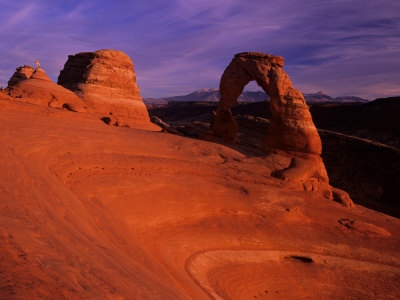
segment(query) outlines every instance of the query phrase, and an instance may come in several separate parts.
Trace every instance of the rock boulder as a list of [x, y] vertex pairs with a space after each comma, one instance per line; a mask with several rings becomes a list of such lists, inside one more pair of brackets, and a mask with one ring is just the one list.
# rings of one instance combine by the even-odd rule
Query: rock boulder
[[30, 66], [26, 65], [15, 68], [17, 69], [16, 70], [16, 71], [12, 76], [8, 82], [8, 87], [15, 85], [19, 82], [23, 80], [29, 79], [32, 75], [34, 71], [34, 68]]
[[98, 113], [102, 119], [107, 118], [109, 124], [120, 126], [137, 127], [138, 125], [154, 127], [150, 121], [148, 113], [140, 95], [139, 89], [137, 85], [133, 62], [125, 53], [115, 50], [99, 50], [94, 52], [84, 52], [69, 56], [58, 78], [58, 84], [72, 91], [78, 96], [83, 98], [92, 111]]

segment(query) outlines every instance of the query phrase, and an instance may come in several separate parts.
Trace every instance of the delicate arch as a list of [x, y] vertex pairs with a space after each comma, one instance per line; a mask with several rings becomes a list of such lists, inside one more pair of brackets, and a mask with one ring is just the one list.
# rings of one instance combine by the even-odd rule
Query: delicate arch
[[221, 97], [220, 102], [213, 125], [213, 129], [217, 135], [227, 138], [235, 139], [237, 131], [237, 124], [232, 115], [230, 110], [235, 104], [239, 96], [242, 92], [244, 88], [250, 81], [255, 80], [260, 87], [269, 95], [270, 99], [271, 121], [268, 132], [266, 144], [266, 148], [273, 148], [285, 150], [316, 154], [321, 154], [322, 149], [320, 137], [313, 122], [307, 105], [301, 92], [293, 88], [292, 84], [288, 76], [281, 68], [284, 64], [284, 60], [282, 57], [256, 52], [246, 52], [237, 54], [225, 70], [221, 78], [220, 85], [220, 93]]

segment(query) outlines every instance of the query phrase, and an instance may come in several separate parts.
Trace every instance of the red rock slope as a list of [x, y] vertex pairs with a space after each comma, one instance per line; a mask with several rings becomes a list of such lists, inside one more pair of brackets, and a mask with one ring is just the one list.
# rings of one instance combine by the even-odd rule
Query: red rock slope
[[52, 82], [43, 69], [38, 67], [28, 79], [21, 80], [5, 89], [5, 92], [19, 101], [27, 102], [39, 105], [61, 108], [66, 108], [73, 111], [82, 112], [86, 112], [86, 104], [72, 92]]
[[108, 126], [93, 116], [8, 100], [0, 100], [0, 192], [0, 299], [306, 299], [398, 299], [400, 295], [399, 281], [400, 271], [400, 220], [358, 206], [347, 208], [314, 192], [295, 190], [284, 181], [270, 176], [274, 162], [261, 157], [248, 157], [222, 145], [163, 133]]

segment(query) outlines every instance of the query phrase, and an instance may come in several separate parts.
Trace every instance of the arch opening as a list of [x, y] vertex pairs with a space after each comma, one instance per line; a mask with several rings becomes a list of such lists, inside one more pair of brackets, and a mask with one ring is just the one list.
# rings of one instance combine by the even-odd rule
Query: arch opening
[[285, 60], [281, 57], [258, 52], [244, 52], [236, 55], [224, 71], [220, 83], [220, 103], [211, 125], [215, 135], [225, 139], [236, 140], [238, 125], [232, 114], [231, 109], [236, 103], [239, 96], [249, 82], [255, 80], [258, 85], [267, 93], [270, 98], [269, 104], [271, 113], [270, 123], [268, 129], [265, 149], [268, 154], [265, 159], [271, 159], [273, 166], [277, 162], [282, 166], [272, 170], [270, 175], [288, 181], [294, 187], [309, 191], [319, 192], [323, 197], [334, 200], [350, 208], [353, 204], [348, 194], [344, 191], [333, 188], [329, 185], [329, 179], [321, 157], [322, 147], [320, 138], [302, 93], [293, 87], [288, 75], [282, 69]]
[[321, 141], [316, 128], [313, 122], [307, 105], [301, 92], [293, 87], [288, 75], [282, 69], [284, 62], [282, 57], [256, 52], [244, 52], [236, 55], [225, 70], [221, 78], [220, 85], [220, 103], [213, 124], [213, 129], [216, 135], [233, 140], [236, 138], [238, 126], [231, 113], [231, 109], [236, 103], [239, 96], [243, 91], [246, 85], [253, 80], [266, 92], [270, 99], [271, 121], [267, 136], [266, 147], [267, 150], [271, 148], [320, 155], [322, 151]]

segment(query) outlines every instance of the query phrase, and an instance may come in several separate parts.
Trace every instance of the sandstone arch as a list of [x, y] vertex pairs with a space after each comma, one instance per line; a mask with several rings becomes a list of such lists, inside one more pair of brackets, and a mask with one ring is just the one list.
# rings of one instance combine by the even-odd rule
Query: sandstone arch
[[271, 148], [320, 155], [322, 150], [321, 141], [312, 119], [307, 105], [301, 92], [293, 88], [292, 84], [288, 76], [281, 68], [284, 64], [284, 60], [282, 57], [256, 52], [245, 52], [234, 55], [235, 56], [222, 75], [220, 83], [220, 92], [221, 96], [219, 108], [217, 112], [213, 127], [216, 135], [232, 139], [236, 138], [237, 125], [231, 114], [230, 110], [236, 102], [238, 97], [242, 92], [244, 88], [250, 81], [255, 80], [260, 87], [270, 96], [270, 108], [272, 115], [266, 143], [267, 148]]
[[225, 70], [220, 80], [220, 103], [212, 124], [212, 129], [217, 136], [232, 140], [236, 138], [238, 126], [232, 115], [231, 110], [246, 85], [253, 80], [270, 96], [270, 102], [271, 118], [266, 141], [266, 149], [269, 154], [266, 158], [281, 166], [272, 171], [271, 175], [294, 183], [296, 187], [309, 191], [317, 191], [327, 198], [334, 199], [346, 206], [353, 206], [353, 203], [346, 192], [333, 188], [329, 184], [328, 175], [321, 157], [322, 147], [321, 141], [302, 93], [293, 87], [288, 75], [282, 69], [285, 60], [281, 57], [258, 52], [243, 52], [236, 55]]

